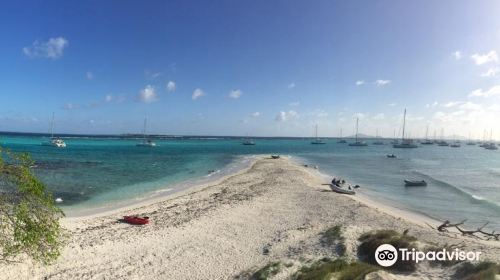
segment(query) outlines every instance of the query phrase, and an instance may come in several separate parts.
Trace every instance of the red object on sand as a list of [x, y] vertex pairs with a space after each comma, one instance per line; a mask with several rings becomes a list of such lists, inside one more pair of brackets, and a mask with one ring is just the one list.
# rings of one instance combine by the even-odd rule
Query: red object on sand
[[149, 217], [145, 217], [129, 216], [124, 216], [123, 219], [126, 222], [130, 224], [139, 225], [144, 225], [149, 223]]

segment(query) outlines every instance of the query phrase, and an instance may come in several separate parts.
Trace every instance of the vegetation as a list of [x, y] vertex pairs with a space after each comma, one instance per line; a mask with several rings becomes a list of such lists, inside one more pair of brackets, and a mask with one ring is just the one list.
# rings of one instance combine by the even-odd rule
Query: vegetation
[[251, 275], [250, 279], [255, 280], [266, 280], [280, 272], [282, 268], [282, 264], [279, 262], [275, 262], [267, 265], [257, 271]]
[[[358, 239], [361, 243], [358, 248], [359, 255], [362, 259], [371, 264], [376, 265], [375, 254], [377, 248], [383, 244], [390, 244], [398, 250], [401, 248], [406, 248], [410, 250], [417, 247], [415, 243], [416, 238], [405, 234], [401, 234], [393, 230], [380, 230], [376, 231], [372, 231], [364, 234]], [[396, 263], [388, 269], [408, 272], [412, 272], [416, 270], [416, 263], [411, 261], [403, 261], [399, 258]]]
[[322, 233], [322, 238], [326, 245], [331, 246], [336, 245], [336, 249], [337, 253], [341, 256], [344, 256], [346, 252], [346, 247], [344, 243], [345, 239], [342, 234], [342, 229], [340, 225], [336, 225]]
[[52, 197], [46, 190], [44, 184], [39, 181], [31, 170], [33, 162], [27, 154], [16, 154], [0, 147], [0, 261], [8, 262], [13, 261], [20, 256], [27, 256], [38, 262], [46, 264], [54, 260], [59, 256], [61, 247], [62, 233], [58, 220], [63, 216], [63, 212], [56, 206]]
[[481, 262], [477, 264], [473, 264], [469, 262], [464, 262], [458, 267], [454, 276], [455, 279], [468, 280], [494, 280], [496, 274], [500, 274], [500, 265], [490, 262]]
[[340, 280], [351, 280], [364, 279], [365, 274], [378, 270], [378, 267], [372, 266], [372, 265], [360, 262], [354, 262], [350, 263], [343, 259], [336, 259], [334, 260], [326, 258], [316, 262], [309, 266], [302, 267], [297, 273], [295, 279], [300, 280], [325, 280], [330, 279], [333, 277]]

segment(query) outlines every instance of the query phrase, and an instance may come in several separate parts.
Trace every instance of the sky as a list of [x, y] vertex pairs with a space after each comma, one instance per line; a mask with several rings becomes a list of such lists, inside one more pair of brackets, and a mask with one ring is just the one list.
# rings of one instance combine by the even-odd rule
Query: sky
[[144, 118], [148, 119], [147, 133], [189, 135], [313, 136], [315, 123], [321, 136], [351, 135], [358, 117], [360, 133], [390, 137], [401, 132], [403, 109], [407, 109], [407, 130], [410, 137], [424, 137], [428, 126], [430, 135], [459, 135], [483, 138], [485, 132], [500, 140], [500, 16], [500, 1], [400, 1], [394, 0], [316, 1], [233, 1], [10, 1], [0, 4], [0, 131], [47, 132], [54, 112], [54, 131], [58, 133], [113, 134], [141, 132]]

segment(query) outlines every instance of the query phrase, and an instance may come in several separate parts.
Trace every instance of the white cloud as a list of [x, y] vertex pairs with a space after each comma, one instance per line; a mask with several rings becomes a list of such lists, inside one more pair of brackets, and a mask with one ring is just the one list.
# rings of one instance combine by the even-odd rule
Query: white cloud
[[385, 115], [383, 113], [379, 113], [372, 117], [373, 120], [381, 120], [385, 119]]
[[471, 58], [475, 63], [476, 65], [480, 65], [491, 62], [495, 62], [498, 61], [498, 56], [496, 52], [496, 51], [493, 50], [485, 54], [479, 54], [477, 53], [472, 55]]
[[298, 116], [298, 113], [296, 111], [290, 110], [288, 112], [284, 111], [280, 111], [275, 118], [276, 121], [281, 122], [285, 122], [294, 119]]
[[229, 97], [235, 99], [236, 99], [240, 98], [243, 93], [241, 90], [237, 89], [236, 90], [232, 90], [229, 94]]
[[289, 103], [289, 106], [296, 107], [300, 105], [300, 102], [296, 101], [297, 102], [293, 102]]
[[456, 51], [451, 54], [454, 59], [456, 60], [460, 60], [462, 57], [462, 53], [460, 51]]
[[197, 99], [206, 95], [204, 91], [202, 89], [198, 88], [197, 88], [193, 91], [192, 96], [192, 100], [197, 100]]
[[463, 110], [468, 110], [473, 111], [482, 110], [482, 106], [479, 104], [474, 103], [470, 102], [465, 102], [458, 107]]
[[61, 37], [51, 38], [45, 42], [35, 41], [31, 46], [22, 48], [23, 52], [27, 56], [31, 58], [43, 57], [44, 58], [56, 59], [62, 57], [64, 50], [69, 44], [69, 42], [65, 38]]
[[69, 110], [75, 109], [77, 106], [76, 106], [72, 103], [66, 103], [63, 107], [64, 109]]
[[397, 103], [389, 103], [388, 106], [393, 107], [397, 105]]
[[259, 112], [255, 112], [250, 115], [253, 117], [258, 117], [262, 114]]
[[480, 75], [483, 77], [495, 77], [500, 70], [500, 68], [498, 67], [493, 67], [491, 68], [490, 68], [485, 72]]
[[295, 86], [295, 82], [293, 82], [289, 84], [288, 87], [290, 89], [291, 89], [295, 88], [296, 84]]
[[176, 83], [174, 81], [170, 81], [167, 83], [167, 87], [166, 87], [168, 92], [174, 92], [176, 89]]
[[389, 84], [392, 82], [389, 80], [382, 80], [380, 79], [375, 81], [375, 85], [381, 87]]
[[427, 108], [436, 107], [440, 104], [436, 101], [431, 104], [426, 104], [425, 107]]
[[355, 82], [356, 86], [358, 86], [362, 85], [366, 82], [364, 80], [358, 80]]
[[449, 102], [443, 105], [443, 107], [449, 108], [454, 107], [461, 104], [463, 102], [457, 101], [452, 101], [450, 102]]
[[110, 94], [109, 94], [105, 96], [105, 101], [108, 102], [112, 102], [113, 100], [113, 96]]
[[93, 80], [94, 76], [92, 72], [91, 71], [87, 71], [86, 74], [86, 78], [89, 80]]
[[140, 91], [138, 97], [139, 101], [143, 102], [144, 103], [151, 103], [157, 100], [158, 99], [154, 87], [150, 85], [147, 85], [145, 88]]
[[486, 97], [499, 96], [500, 94], [500, 85], [496, 85], [485, 91], [482, 90], [484, 89], [477, 89], [473, 91], [469, 94], [469, 97]]

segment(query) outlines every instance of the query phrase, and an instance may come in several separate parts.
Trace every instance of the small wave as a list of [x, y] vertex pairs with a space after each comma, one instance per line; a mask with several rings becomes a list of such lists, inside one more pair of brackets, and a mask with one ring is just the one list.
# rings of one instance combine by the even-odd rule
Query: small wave
[[472, 195], [473, 198], [477, 200], [487, 200], [485, 198], [477, 195]]

